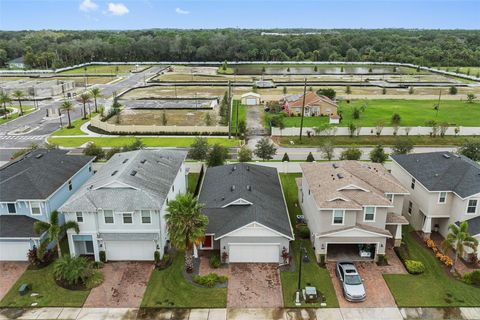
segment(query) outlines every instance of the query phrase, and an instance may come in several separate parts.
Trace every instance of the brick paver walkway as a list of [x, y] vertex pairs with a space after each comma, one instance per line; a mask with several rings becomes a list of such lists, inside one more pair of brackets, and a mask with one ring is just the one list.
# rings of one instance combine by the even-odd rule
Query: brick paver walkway
[[28, 266], [28, 262], [14, 262], [0, 261], [0, 300], [2, 300], [4, 296], [8, 293], [11, 288], [20, 277], [24, 273]]

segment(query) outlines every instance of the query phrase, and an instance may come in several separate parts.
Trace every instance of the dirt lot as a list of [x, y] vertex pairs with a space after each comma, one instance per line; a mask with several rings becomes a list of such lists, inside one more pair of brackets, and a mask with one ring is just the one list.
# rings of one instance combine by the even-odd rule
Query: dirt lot
[[0, 299], [1, 301], [11, 288], [25, 271], [27, 269], [28, 263], [26, 262], [12, 262], [0, 261]]
[[108, 262], [101, 270], [105, 278], [103, 283], [99, 286], [91, 290], [91, 291], [85, 302], [84, 307], [128, 307], [135, 308], [140, 306], [141, 302], [153, 268], [153, 263], [149, 262]]
[[[219, 120], [218, 113], [219, 112], [202, 110], [166, 110], [165, 113], [167, 120], [167, 125], [188, 126], [196, 125], [198, 126], [202, 126], [206, 125], [205, 121], [206, 113], [210, 114], [212, 121], [211, 125], [217, 125]], [[120, 125], [163, 125], [163, 110], [140, 110], [126, 109], [121, 112], [120, 119]], [[108, 123], [116, 124], [116, 117], [113, 117], [108, 120]]]

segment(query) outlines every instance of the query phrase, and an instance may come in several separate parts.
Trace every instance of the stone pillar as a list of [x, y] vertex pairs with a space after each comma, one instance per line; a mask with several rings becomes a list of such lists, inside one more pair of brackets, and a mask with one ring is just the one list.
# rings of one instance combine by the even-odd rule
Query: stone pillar
[[426, 217], [424, 223], [422, 227], [423, 237], [425, 239], [429, 239], [430, 237], [431, 232], [432, 228], [432, 218], [427, 216]]
[[402, 226], [401, 224], [397, 224], [396, 226], [396, 230], [394, 238], [394, 247], [399, 247], [401, 245], [402, 237]]

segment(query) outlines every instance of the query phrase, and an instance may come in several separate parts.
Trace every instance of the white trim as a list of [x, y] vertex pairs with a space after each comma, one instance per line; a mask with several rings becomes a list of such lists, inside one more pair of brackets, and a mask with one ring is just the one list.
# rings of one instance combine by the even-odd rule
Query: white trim
[[[123, 213], [118, 213], [122, 215], [122, 219], [121, 220], [123, 225], [130, 225], [134, 224], [133, 221], [134, 223], [133, 218], [133, 213], [131, 212], [121, 212]], [[125, 223], [124, 220], [124, 215], [126, 214], [130, 214], [132, 222], [130, 223]]]
[[200, 243], [200, 249], [203, 250], [213, 250], [214, 248], [214, 243], [215, 239], [214, 235], [216, 234], [213, 233], [205, 233], [205, 237], [211, 237], [211, 247], [203, 247], [203, 243], [204, 242]]
[[[443, 205], [446, 204], [447, 200], [447, 192], [443, 191], [440, 191], [438, 195], [437, 204]], [[442, 193], [444, 193], [445, 194], [444, 199], [444, 201], [442, 202], [440, 201]]]
[[[465, 215], [472, 216], [477, 215], [480, 201], [479, 199], [474, 198], [472, 199], [468, 199], [466, 202]], [[470, 201], [476, 201], [475, 210], [475, 212], [474, 213], [470, 213], [468, 212], [469, 204]]]
[[[30, 212], [32, 216], [38, 216], [43, 215], [42, 210], [42, 206], [40, 201], [29, 201]], [[39, 204], [40, 213], [36, 214], [38, 213], [33, 213], [32, 203], [35, 203]]]
[[391, 238], [393, 237], [385, 234], [379, 233], [372, 231], [370, 231], [354, 226], [353, 227], [341, 230], [335, 230], [329, 233], [324, 234], [320, 235], [315, 235], [316, 238], [320, 238], [329, 237], [333, 236], [339, 233], [342, 233], [348, 231], [354, 230], [358, 230], [365, 233], [369, 234], [376, 235], [383, 237]]
[[[145, 225], [152, 224], [152, 217], [151, 210], [140, 210], [140, 220], [141, 224], [147, 224]], [[149, 218], [150, 222], [143, 222], [143, 213], [144, 211], [148, 211]], [[133, 216], [132, 219], [133, 221]]]
[[244, 228], [251, 226], [252, 224], [256, 224], [265, 228], [281, 236], [291, 240], [294, 240], [293, 237], [288, 236], [270, 228], [256, 221], [253, 221], [243, 226], [231, 231], [230, 232], [220, 236], [221, 237], [215, 237], [215, 240], [218, 240], [230, 235]]
[[[103, 223], [106, 224], [115, 224], [115, 214], [114, 210], [110, 210], [106, 209], [107, 210], [100, 209], [98, 209], [102, 211], [103, 219]], [[109, 222], [107, 223], [105, 219], [106, 219], [105, 212], [106, 211], [110, 211], [112, 213], [112, 217], [113, 221], [111, 223]]]
[[110, 181], [107, 183], [92, 189], [93, 190], [97, 190], [102, 188], [111, 189], [117, 189], [115, 188], [108, 188], [108, 184], [109, 185], [113, 183], [117, 183], [126, 187], [133, 188], [131, 189], [137, 190], [141, 190], [138, 188], [134, 187], [130, 185], [117, 180], [117, 179], [112, 180], [114, 181]]
[[[364, 207], [363, 222], [368, 223], [374, 223], [376, 220], [376, 207], [374, 206], [366, 206]], [[374, 209], [373, 214], [373, 220], [366, 220], [366, 213], [367, 215], [366, 209], [368, 208], [372, 208]]]
[[[85, 218], [82, 211], [75, 211], [75, 221], [78, 223], [83, 224], [85, 222]], [[78, 221], [79, 216], [77, 215], [80, 214], [80, 217], [82, 221]]]
[[337, 200], [342, 200], [347, 202], [351, 201], [349, 200], [339, 196], [335, 197], [326, 201], [331, 202]]
[[[336, 209], [332, 210], [332, 221], [331, 225], [339, 226], [343, 226], [345, 223], [345, 215], [346, 211], [342, 209]], [[336, 223], [334, 222], [335, 218], [335, 211], [342, 211], [342, 221], [341, 225], [340, 223]]]
[[386, 196], [387, 200], [390, 195], [392, 197], [391, 200], [389, 200], [392, 205], [394, 204], [395, 194], [391, 193], [385, 193], [385, 198]]
[[371, 191], [364, 188], [358, 186], [354, 184], [349, 184], [349, 185], [342, 187], [338, 189], [337, 190], [337, 191], [350, 190], [354, 190], [359, 189], [366, 192], [370, 192]]
[[254, 204], [242, 198], [239, 198], [231, 202], [226, 204], [223, 206], [221, 207], [224, 208], [233, 205], [250, 205]]

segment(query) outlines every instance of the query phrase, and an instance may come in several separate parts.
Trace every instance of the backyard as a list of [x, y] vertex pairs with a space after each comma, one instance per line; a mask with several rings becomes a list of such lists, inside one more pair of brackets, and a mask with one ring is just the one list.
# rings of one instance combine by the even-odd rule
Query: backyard
[[233, 100], [232, 115], [231, 133], [236, 133], [237, 131], [237, 109], [238, 111], [238, 121], [244, 121], [246, 125], [246, 118], [247, 108], [245, 105], [241, 104], [239, 100]]
[[[135, 141], [135, 137], [131, 136], [104, 137], [87, 137], [83, 136], [75, 137], [69, 137], [53, 136], [48, 139], [48, 142], [63, 147], [79, 147], [88, 142], [92, 142], [101, 147], [121, 147], [132, 143]], [[146, 147], [188, 147], [194, 142], [195, 137], [140, 137], [139, 139], [144, 143]], [[220, 138], [207, 138], [210, 145], [211, 144], [219, 144], [228, 147], [237, 147], [239, 144], [238, 140], [234, 139]]]

